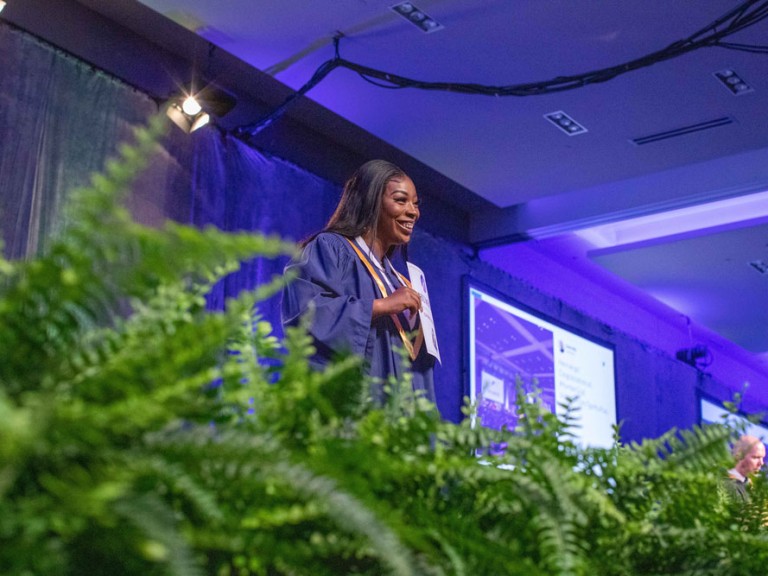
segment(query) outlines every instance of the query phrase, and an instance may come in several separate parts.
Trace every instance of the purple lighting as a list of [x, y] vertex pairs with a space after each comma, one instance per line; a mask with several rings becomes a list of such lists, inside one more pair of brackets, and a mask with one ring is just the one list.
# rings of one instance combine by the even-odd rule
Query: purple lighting
[[740, 223], [753, 222], [768, 217], [768, 191], [712, 202], [602, 225], [576, 231], [575, 234], [588, 242], [595, 248], [608, 248], [632, 244], [687, 234], [700, 233], [728, 226], [735, 226]]

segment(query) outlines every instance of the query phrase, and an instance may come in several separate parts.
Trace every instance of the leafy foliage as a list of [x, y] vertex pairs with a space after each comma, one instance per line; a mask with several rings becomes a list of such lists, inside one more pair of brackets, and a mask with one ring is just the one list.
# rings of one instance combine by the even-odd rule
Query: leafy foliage
[[[721, 425], [670, 432], [661, 438], [609, 449], [581, 448], [573, 442], [573, 410], [559, 418], [521, 394], [518, 430], [499, 432], [442, 422], [433, 406], [410, 392], [409, 382], [389, 382], [389, 403], [382, 407], [371, 402], [358, 358], [346, 358], [322, 373], [310, 369], [311, 341], [302, 328], [289, 330], [282, 342], [271, 336], [271, 327], [253, 316], [254, 304], [279, 288], [281, 280], [230, 301], [225, 312], [206, 312], [204, 296], [213, 283], [251, 257], [290, 253], [294, 247], [274, 238], [168, 224], [162, 231], [138, 226], [119, 204], [133, 177], [150, 157], [163, 126], [158, 118], [89, 187], [74, 194], [67, 227], [45, 255], [27, 262], [0, 261], [0, 571], [4, 574], [336, 575], [340, 574], [523, 575], [737, 574], [760, 573], [768, 556], [764, 525], [768, 489], [757, 481], [750, 504], [738, 507], [723, 488], [722, 476], [730, 461], [725, 447], [732, 432]], [[503, 443], [503, 454], [477, 458], [476, 449]]]

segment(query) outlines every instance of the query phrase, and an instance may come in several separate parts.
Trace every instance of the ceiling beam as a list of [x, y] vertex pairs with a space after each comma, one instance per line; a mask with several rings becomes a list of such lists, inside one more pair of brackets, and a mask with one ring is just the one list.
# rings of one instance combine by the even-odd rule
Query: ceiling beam
[[567, 194], [535, 199], [519, 205], [503, 209], [479, 210], [470, 216], [469, 242], [474, 246], [482, 248], [533, 238], [544, 238], [595, 226], [768, 190], [768, 149], [761, 149], [655, 173], [633, 179], [608, 183], [592, 188], [567, 192]]

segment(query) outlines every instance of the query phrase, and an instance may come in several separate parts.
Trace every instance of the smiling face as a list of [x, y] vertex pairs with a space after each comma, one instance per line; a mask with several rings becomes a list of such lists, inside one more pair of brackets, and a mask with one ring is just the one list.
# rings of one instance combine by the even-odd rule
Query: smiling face
[[388, 181], [382, 197], [379, 217], [377, 223], [376, 240], [385, 254], [393, 246], [409, 243], [416, 222], [420, 215], [418, 198], [414, 184], [408, 176], [394, 178]]

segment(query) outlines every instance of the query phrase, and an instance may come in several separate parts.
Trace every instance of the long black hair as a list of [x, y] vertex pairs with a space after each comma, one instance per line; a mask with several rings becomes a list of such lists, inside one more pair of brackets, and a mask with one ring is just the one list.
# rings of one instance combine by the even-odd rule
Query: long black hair
[[[325, 226], [320, 232], [333, 232], [351, 238], [361, 236], [370, 230], [376, 231], [376, 226], [380, 213], [382, 199], [388, 182], [392, 180], [407, 177], [404, 171], [392, 163], [384, 160], [376, 159], [364, 163], [345, 183], [341, 198], [334, 212]], [[315, 234], [303, 243], [308, 242], [318, 234]], [[403, 245], [403, 256], [406, 257], [406, 249]], [[387, 255], [392, 255], [393, 246]]]

